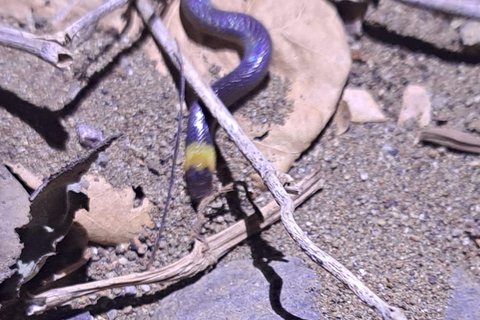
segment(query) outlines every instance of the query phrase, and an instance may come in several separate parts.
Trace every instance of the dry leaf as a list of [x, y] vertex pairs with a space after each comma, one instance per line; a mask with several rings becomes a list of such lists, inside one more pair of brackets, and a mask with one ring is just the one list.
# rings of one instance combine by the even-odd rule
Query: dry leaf
[[419, 118], [419, 126], [424, 127], [430, 124], [431, 118], [431, 105], [430, 98], [429, 94], [426, 89], [420, 86], [414, 85], [410, 85], [403, 91], [402, 106], [398, 120], [398, 125], [403, 125], [407, 120]]
[[[238, 119], [240, 124], [251, 139], [268, 134], [262, 141], [254, 141], [257, 147], [280, 171], [286, 171], [292, 164], [320, 133], [334, 112], [349, 72], [351, 64], [350, 52], [342, 23], [332, 5], [323, 1], [301, 0], [297, 1], [281, 0], [268, 0], [247, 2], [235, 0], [213, 0], [213, 4], [220, 9], [247, 13], [260, 20], [266, 27], [272, 37], [274, 50], [271, 73], [289, 81], [291, 85], [286, 99], [293, 101], [293, 110], [284, 125], [267, 124], [255, 127], [246, 119]], [[230, 48], [222, 49], [205, 46], [205, 39], [197, 34], [196, 40], [201, 42], [192, 41], [186, 34], [179, 18], [179, 1], [177, 0], [172, 5], [164, 19], [168, 29], [177, 40], [181, 49], [188, 57], [207, 82], [213, 81], [210, 71], [212, 65], [221, 66], [224, 74], [236, 67], [239, 61], [238, 53]], [[194, 37], [196, 30], [191, 30]]]
[[0, 283], [11, 276], [16, 271], [9, 268], [16, 263], [20, 255], [23, 246], [20, 242], [19, 236], [14, 229], [21, 227], [29, 222], [30, 203], [28, 199], [29, 195], [23, 187], [5, 167], [0, 162], [0, 218], [2, 222], [0, 225], [0, 241], [2, 244], [0, 247]]
[[344, 101], [340, 101], [333, 119], [333, 123], [336, 125], [337, 129], [337, 135], [340, 135], [346, 132], [349, 128], [352, 116], [348, 107], [348, 104]]
[[369, 92], [363, 89], [353, 88], [346, 88], [343, 93], [342, 100], [348, 104], [348, 108], [351, 114], [351, 121], [356, 123], [379, 122], [385, 122], [386, 118], [376, 101], [373, 98]]
[[22, 165], [17, 163], [17, 164], [10, 163], [6, 162], [5, 164], [10, 170], [12, 172], [19, 177], [26, 186], [34, 190], [38, 188], [42, 183], [42, 179], [37, 176], [31, 172]]
[[149, 214], [155, 206], [147, 199], [144, 199], [141, 206], [134, 208], [135, 193], [132, 188], [118, 189], [113, 188], [103, 177], [88, 175], [84, 177], [86, 183], [80, 183], [83, 185], [88, 185], [88, 188], [83, 188], [82, 191], [87, 194], [90, 200], [89, 205], [89, 211], [85, 210], [79, 210], [76, 215], [75, 220], [85, 227], [88, 232], [90, 241], [105, 245], [114, 245], [126, 242], [143, 231], [143, 226], [152, 227], [154, 226]]
[[66, 166], [45, 180], [39, 188], [34, 191], [30, 197], [30, 221], [17, 230], [24, 247], [18, 260], [16, 273], [0, 285], [0, 301], [14, 298], [18, 293], [20, 286], [32, 279], [39, 271], [50, 256], [55, 255], [56, 246], [68, 232], [71, 226], [75, 212], [80, 208], [85, 207], [88, 199], [82, 194], [69, 190], [68, 186], [78, 181], [96, 159], [99, 153], [105, 150], [119, 136], [113, 136], [108, 138], [95, 149], [83, 157]]

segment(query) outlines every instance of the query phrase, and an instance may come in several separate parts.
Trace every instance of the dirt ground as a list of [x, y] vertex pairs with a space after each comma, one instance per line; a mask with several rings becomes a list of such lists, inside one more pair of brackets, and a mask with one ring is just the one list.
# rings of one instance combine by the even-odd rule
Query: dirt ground
[[[337, 136], [331, 124], [289, 171], [296, 180], [320, 168], [324, 172], [325, 187], [297, 210], [294, 217], [317, 245], [345, 265], [376, 293], [390, 303], [403, 309], [409, 319], [442, 319], [453, 288], [449, 279], [455, 269], [462, 268], [475, 282], [480, 282], [480, 249], [466, 232], [468, 222], [480, 219], [480, 169], [471, 163], [479, 160], [478, 156], [417, 142], [418, 129], [412, 121], [401, 127], [396, 122], [406, 84], [418, 84], [430, 91], [434, 121], [465, 131], [467, 117], [480, 116], [480, 60], [448, 50], [432, 49], [428, 42], [420, 39], [410, 40], [394, 31], [367, 23], [366, 34], [352, 44], [363, 59], [354, 61], [347, 85], [369, 89], [389, 119], [384, 123], [354, 125], [343, 135]], [[157, 222], [165, 196], [176, 129], [177, 93], [172, 79], [160, 75], [141, 49], [141, 45], [137, 44], [94, 74], [91, 85], [77, 93], [78, 84], [64, 80], [64, 87], [49, 79], [65, 77], [61, 72], [28, 55], [0, 46], [0, 159], [13, 163], [19, 163], [40, 176], [46, 177], [85, 152], [78, 142], [76, 124], [86, 123], [108, 135], [122, 132], [123, 137], [106, 152], [107, 166], [94, 165], [91, 172], [100, 174], [116, 187], [140, 187], [145, 196], [158, 205], [159, 210], [152, 215]], [[317, 302], [325, 319], [374, 319], [379, 317], [337, 280], [307, 258], [289, 237], [281, 224], [277, 223], [260, 236], [281, 254], [298, 256], [317, 272], [321, 288]], [[154, 266], [164, 266], [187, 254], [191, 247], [190, 229], [196, 215], [186, 194], [180, 157], [176, 171], [177, 179], [163, 243]], [[89, 279], [101, 279], [143, 270], [149, 258], [130, 249], [97, 246], [91, 243], [96, 253], [86, 269]], [[135, 289], [143, 292], [142, 298], [102, 301], [88, 309], [96, 319], [112, 319], [106, 312], [116, 308], [115, 319], [149, 319], [156, 310], [156, 300], [162, 297], [154, 284]], [[223, 132], [218, 132], [217, 142], [233, 177], [251, 184], [249, 176], [253, 171]], [[280, 105], [288, 115], [289, 102], [284, 99], [288, 85], [273, 78], [264, 91], [251, 98], [255, 101], [273, 99], [262, 105]], [[203, 230], [206, 234], [217, 232], [238, 219], [239, 213], [233, 212], [213, 217]], [[238, 259], [251, 259], [253, 243], [247, 242], [227, 255], [219, 264]], [[259, 111], [265, 121], [278, 121], [274, 107]], [[138, 239], [151, 247], [156, 233], [147, 229]], [[113, 40], [107, 33], [90, 39], [108, 45]], [[248, 115], [253, 104], [250, 99], [237, 111]], [[268, 193], [255, 192], [262, 205], [270, 199]], [[396, 17], [403, 22], [416, 17], [404, 12]], [[436, 32], [435, 25], [427, 23], [422, 33]], [[45, 318], [54, 319], [64, 316], [51, 311]], [[242, 200], [242, 208], [248, 213], [254, 209]], [[443, 17], [439, 21], [448, 25], [450, 18]], [[76, 304], [97, 299], [89, 296]], [[121, 295], [121, 290], [113, 290], [113, 294]]]

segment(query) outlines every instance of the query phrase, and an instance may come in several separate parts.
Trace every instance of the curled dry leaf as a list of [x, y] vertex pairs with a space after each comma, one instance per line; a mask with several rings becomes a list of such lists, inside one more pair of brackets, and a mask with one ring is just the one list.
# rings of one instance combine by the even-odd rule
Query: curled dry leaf
[[363, 89], [353, 88], [346, 88], [343, 93], [342, 100], [346, 102], [349, 110], [351, 114], [351, 121], [356, 123], [379, 122], [385, 122], [386, 118], [379, 106], [369, 92]]
[[90, 241], [105, 245], [114, 245], [127, 242], [136, 235], [143, 231], [143, 226], [152, 227], [154, 226], [149, 214], [155, 206], [147, 199], [143, 199], [143, 203], [134, 209], [135, 194], [132, 188], [115, 189], [102, 177], [87, 175], [82, 183], [82, 191], [87, 194], [90, 200], [88, 211], [84, 209], [77, 212], [75, 220], [85, 227], [88, 232]]
[[19, 257], [23, 246], [20, 242], [19, 236], [14, 230], [28, 223], [29, 219], [30, 203], [28, 199], [29, 195], [22, 186], [7, 169], [7, 168], [0, 163], [0, 217], [2, 222], [0, 225], [0, 241], [2, 245], [0, 247], [0, 283], [11, 276], [16, 270], [9, 268], [14, 265]]
[[[283, 126], [270, 123], [260, 126], [253, 126], [247, 119], [239, 118], [239, 123], [251, 139], [260, 136], [266, 136], [262, 141], [254, 141], [257, 147], [280, 171], [287, 171], [292, 164], [320, 133], [334, 112], [349, 72], [351, 64], [350, 52], [342, 23], [332, 5], [323, 1], [301, 0], [297, 1], [281, 0], [245, 1], [229, 0], [212, 0], [213, 4], [223, 10], [243, 12], [251, 15], [260, 20], [266, 27], [272, 38], [274, 48], [271, 73], [289, 81], [290, 89], [286, 98], [293, 102], [293, 110]], [[206, 41], [212, 39], [203, 37], [194, 30], [190, 30], [195, 42], [186, 34], [179, 18], [179, 0], [173, 2], [164, 19], [170, 32], [177, 40], [180, 48], [188, 57], [206, 81], [213, 81], [210, 69], [213, 65], [222, 67], [222, 72], [226, 73], [236, 67], [239, 61], [238, 53], [230, 48], [222, 49], [208, 47]]]
[[17, 230], [24, 247], [18, 260], [16, 273], [0, 285], [0, 300], [8, 300], [16, 297], [20, 286], [33, 278], [39, 271], [50, 256], [55, 255], [56, 246], [64, 237], [70, 229], [76, 211], [87, 206], [87, 200], [85, 196], [69, 189], [69, 185], [78, 181], [96, 159], [99, 153], [105, 150], [119, 136], [113, 136], [108, 138], [95, 149], [86, 155], [63, 168], [58, 172], [52, 175], [41, 184], [30, 196], [30, 221]]
[[426, 89], [420, 86], [414, 85], [410, 85], [403, 91], [402, 103], [402, 107], [399, 116], [398, 120], [398, 124], [403, 125], [406, 121], [410, 119], [414, 119], [419, 118], [418, 122], [420, 127], [424, 127], [430, 124], [431, 120], [431, 105], [430, 98], [429, 94]]

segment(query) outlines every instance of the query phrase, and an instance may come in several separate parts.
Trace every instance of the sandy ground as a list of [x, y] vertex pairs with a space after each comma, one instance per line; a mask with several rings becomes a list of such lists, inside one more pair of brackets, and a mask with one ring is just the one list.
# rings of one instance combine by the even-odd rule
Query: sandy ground
[[[314, 242], [360, 277], [372, 290], [389, 302], [402, 308], [409, 319], [442, 319], [453, 288], [449, 279], [455, 269], [460, 268], [476, 281], [480, 281], [480, 249], [465, 232], [467, 223], [480, 216], [480, 169], [468, 163], [478, 160], [478, 156], [417, 143], [418, 128], [412, 122], [402, 127], [395, 124], [406, 84], [420, 84], [431, 92], [434, 119], [446, 121], [449, 126], [466, 131], [466, 116], [480, 111], [480, 65], [460, 59], [443, 59], [428, 50], [411, 51], [408, 46], [383, 42], [376, 32], [365, 34], [355, 45], [363, 60], [354, 62], [349, 79], [349, 85], [369, 89], [388, 117], [387, 123], [353, 125], [348, 132], [338, 137], [330, 125], [311, 147], [295, 164], [290, 173], [296, 180], [321, 167], [326, 183], [324, 189], [306, 202], [295, 213], [298, 222]], [[144, 195], [162, 208], [176, 127], [177, 99], [173, 80], [160, 76], [138, 45], [134, 46], [95, 75], [93, 84], [64, 107], [60, 102], [76, 88], [45, 86], [49, 79], [62, 77], [60, 73], [32, 57], [0, 47], [2, 72], [0, 76], [0, 159], [21, 164], [44, 178], [84, 152], [78, 142], [75, 126], [83, 122], [103, 131], [105, 135], [120, 133], [125, 135], [107, 151], [108, 165], [104, 168], [95, 164], [91, 172], [101, 174], [116, 187], [141, 187]], [[321, 288], [317, 302], [325, 319], [374, 319], [376, 314], [363, 305], [348, 289], [312, 262], [298, 249], [279, 223], [262, 233], [262, 238], [280, 253], [300, 257], [317, 273]], [[180, 158], [177, 168], [177, 180], [164, 240], [155, 265], [165, 265], [187, 254], [191, 246], [190, 227], [195, 216], [184, 190], [183, 171]], [[91, 280], [139, 271], [148, 261], [146, 255], [139, 255], [133, 250], [94, 246], [97, 252], [86, 271]], [[157, 299], [163, 294], [153, 294], [156, 285], [136, 289], [146, 291], [143, 298], [103, 301], [89, 310], [98, 319], [111, 319], [105, 313], [111, 309], [118, 309], [115, 319], [147, 319], [155, 313]], [[251, 182], [249, 176], [253, 171], [223, 133], [219, 132], [217, 140], [227, 165], [235, 178]], [[252, 99], [282, 99], [289, 84], [271, 80], [263, 93]], [[204, 233], [216, 232], [237, 219], [240, 213], [234, 212], [215, 217], [205, 226]], [[247, 243], [235, 249], [220, 262], [250, 258], [256, 242]], [[156, 234], [147, 229], [139, 239], [150, 246]], [[275, 119], [275, 110], [266, 108], [259, 113], [266, 119]], [[262, 203], [268, 202], [269, 195], [256, 192]], [[245, 200], [241, 205], [247, 213], [253, 210]], [[58, 318], [60, 314], [50, 313], [49, 319]], [[158, 221], [159, 212], [153, 212], [153, 220]], [[288, 111], [288, 100], [281, 105]], [[248, 100], [243, 111], [248, 115]]]

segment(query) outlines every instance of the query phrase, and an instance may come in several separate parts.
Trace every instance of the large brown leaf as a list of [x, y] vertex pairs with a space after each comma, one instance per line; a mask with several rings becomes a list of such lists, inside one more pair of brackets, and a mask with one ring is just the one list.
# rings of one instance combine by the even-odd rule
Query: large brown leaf
[[[342, 23], [333, 7], [324, 1], [301, 0], [297, 1], [281, 0], [243, 1], [233, 0], [212, 0], [213, 4], [220, 9], [248, 13], [261, 21], [269, 31], [273, 41], [274, 49], [271, 73], [291, 83], [287, 98], [293, 101], [293, 110], [283, 126], [270, 123], [260, 126], [253, 126], [247, 119], [237, 119], [250, 138], [265, 136], [261, 141], [255, 141], [256, 145], [268, 159], [272, 161], [279, 170], [286, 171], [297, 157], [306, 149], [322, 130], [334, 112], [349, 72], [351, 64], [350, 52]], [[182, 51], [188, 56], [207, 82], [213, 81], [210, 71], [212, 65], [221, 66], [223, 74], [233, 69], [239, 62], [238, 53], [231, 49], [219, 49], [206, 46], [205, 41], [211, 41], [211, 38], [196, 37], [197, 42], [192, 41], [187, 35], [180, 20], [177, 0], [172, 5], [164, 20], [169, 30], [177, 40]], [[155, 58], [154, 50], [150, 50], [152, 58]], [[165, 68], [159, 67], [166, 73]]]

